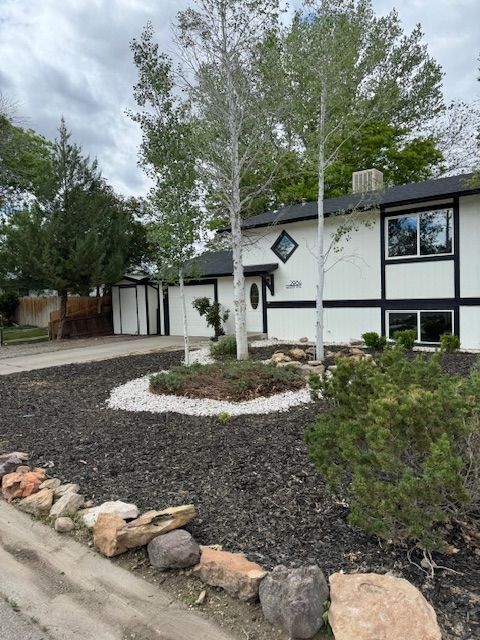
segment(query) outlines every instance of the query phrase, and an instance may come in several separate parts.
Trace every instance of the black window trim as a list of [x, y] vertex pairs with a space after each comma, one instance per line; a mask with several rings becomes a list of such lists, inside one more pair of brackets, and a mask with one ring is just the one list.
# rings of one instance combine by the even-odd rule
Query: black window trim
[[[254, 312], [258, 309], [260, 301], [260, 290], [258, 285], [257, 282], [252, 282], [249, 289], [249, 297], [250, 307], [251, 307]], [[252, 300], [252, 292], [254, 286], [256, 288], [256, 292], [257, 298], [256, 306], [253, 305]]]
[[[385, 212], [383, 223], [384, 227], [384, 252], [386, 264], [392, 264], [405, 262], [445, 260], [453, 259], [455, 254], [455, 240], [456, 236], [455, 221], [455, 203], [445, 203], [423, 207], [419, 207], [411, 210], [395, 211]], [[419, 230], [421, 214], [436, 211], [441, 211], [444, 210], [451, 210], [452, 230], [452, 236], [451, 241], [452, 251], [433, 254], [422, 254], [419, 252], [420, 244], [420, 235]], [[397, 256], [389, 256], [389, 250], [388, 225], [390, 219], [398, 219], [404, 217], [412, 217], [417, 216], [417, 254]]]
[[[291, 257], [299, 246], [298, 244], [287, 231], [283, 230], [280, 234], [276, 239], [271, 247], [272, 252], [285, 264]], [[280, 242], [283, 237], [287, 237], [294, 245], [292, 250], [285, 259], [276, 249], [276, 245]]]
[[441, 342], [429, 342], [421, 340], [421, 330], [420, 313], [449, 313], [451, 316], [451, 322], [452, 328], [451, 335], [458, 335], [455, 333], [456, 323], [455, 325], [456, 320], [454, 310], [446, 308], [438, 309], [432, 309], [424, 308], [420, 309], [391, 309], [385, 310], [386, 330], [387, 339], [392, 341], [395, 339], [390, 336], [390, 330], [389, 315], [392, 313], [417, 314], [417, 333], [415, 341], [416, 344], [431, 345], [437, 345]]

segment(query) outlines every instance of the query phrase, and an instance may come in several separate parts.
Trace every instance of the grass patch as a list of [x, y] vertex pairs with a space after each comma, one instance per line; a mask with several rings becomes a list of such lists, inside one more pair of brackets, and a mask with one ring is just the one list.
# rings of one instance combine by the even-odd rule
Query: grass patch
[[295, 390], [305, 386], [305, 379], [298, 369], [291, 367], [278, 368], [274, 366], [255, 361], [230, 361], [204, 365], [196, 364], [189, 366], [177, 366], [168, 371], [153, 375], [150, 379], [150, 389], [153, 393], [162, 394], [170, 394], [192, 398], [205, 398], [238, 402], [272, 395], [290, 390]]
[[4, 344], [11, 344], [17, 342], [22, 343], [35, 342], [44, 340], [48, 340], [48, 329], [44, 328], [32, 327], [7, 327], [3, 329], [3, 336]]

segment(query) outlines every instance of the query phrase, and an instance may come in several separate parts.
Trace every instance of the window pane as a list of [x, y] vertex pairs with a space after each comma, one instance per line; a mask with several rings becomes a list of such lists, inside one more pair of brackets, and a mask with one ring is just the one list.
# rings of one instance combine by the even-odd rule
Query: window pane
[[421, 342], [440, 342], [440, 336], [445, 333], [452, 334], [452, 312], [433, 311], [431, 312], [420, 312], [421, 336]]
[[413, 329], [417, 332], [417, 313], [413, 312], [392, 312], [388, 314], [389, 322], [389, 338], [394, 339], [397, 331], [401, 331], [409, 329]]
[[250, 301], [252, 309], [256, 310], [258, 308], [259, 300], [259, 291], [258, 287], [256, 283], [253, 283], [250, 288]]
[[452, 236], [453, 218], [451, 209], [436, 211], [426, 212], [420, 213], [420, 251], [421, 255], [429, 255], [436, 254], [451, 253], [452, 249]]
[[405, 216], [400, 218], [396, 218], [388, 220], [388, 253], [389, 257], [395, 257], [417, 255], [417, 227], [418, 215], [413, 216]]

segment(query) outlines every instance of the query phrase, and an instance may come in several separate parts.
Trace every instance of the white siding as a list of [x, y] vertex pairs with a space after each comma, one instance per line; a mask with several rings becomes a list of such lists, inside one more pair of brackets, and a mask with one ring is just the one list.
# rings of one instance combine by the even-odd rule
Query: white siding
[[121, 322], [121, 334], [138, 335], [137, 301], [136, 294], [136, 287], [119, 287]]
[[229, 317], [224, 327], [227, 334], [234, 334], [235, 330], [234, 316], [233, 295], [233, 281], [231, 277], [218, 278], [218, 300], [221, 306], [222, 311], [227, 309], [229, 312]]
[[121, 334], [120, 317], [120, 295], [119, 293], [120, 289], [116, 286], [112, 286], [112, 300], [113, 322], [113, 326], [114, 334]]
[[155, 334], [159, 333], [157, 325], [158, 311], [159, 304], [158, 293], [156, 287], [151, 286], [147, 286], [148, 300], [148, 306], [149, 322], [150, 334]]
[[[195, 298], [206, 297], [213, 301], [214, 297], [214, 289], [213, 285], [185, 285], [185, 294], [187, 311], [188, 331], [190, 336], [197, 336], [210, 337], [214, 334], [212, 328], [208, 327], [205, 320], [192, 305]], [[169, 301], [170, 335], [183, 335], [183, 325], [180, 292], [179, 287], [169, 287]]]
[[[381, 311], [377, 308], [327, 308], [325, 312], [325, 342], [341, 343], [360, 338], [363, 333], [370, 331], [381, 332]], [[298, 339], [305, 336], [314, 341], [315, 335], [315, 308], [287, 309], [268, 309], [268, 329], [269, 337], [283, 340]]]
[[448, 261], [418, 262], [386, 265], [386, 299], [444, 298], [454, 297], [454, 263], [452, 259]]
[[480, 306], [460, 306], [460, 331], [461, 349], [480, 349]]
[[139, 331], [140, 335], [148, 335], [147, 327], [146, 304], [146, 298], [145, 285], [141, 285], [137, 285], [137, 293], [138, 315], [138, 319]]
[[[287, 301], [300, 300], [313, 300], [315, 296], [316, 272], [315, 252], [316, 234], [316, 220], [274, 226], [246, 232], [244, 265], [251, 265], [269, 263], [278, 263], [279, 267], [275, 272], [275, 295], [273, 299], [267, 291], [267, 299]], [[378, 215], [370, 216], [371, 226], [362, 226], [356, 231], [352, 232], [350, 239], [345, 238], [338, 244], [339, 252], [331, 251], [327, 264], [327, 271], [325, 285], [325, 299], [338, 300], [361, 299], [374, 299], [380, 297], [380, 233]], [[300, 245], [284, 265], [271, 249], [275, 241], [284, 229]], [[327, 247], [342, 220], [341, 216], [326, 219], [326, 241]], [[291, 286], [292, 283], [300, 283], [300, 286]]]
[[460, 199], [460, 292], [462, 297], [480, 297], [480, 196], [471, 196]]

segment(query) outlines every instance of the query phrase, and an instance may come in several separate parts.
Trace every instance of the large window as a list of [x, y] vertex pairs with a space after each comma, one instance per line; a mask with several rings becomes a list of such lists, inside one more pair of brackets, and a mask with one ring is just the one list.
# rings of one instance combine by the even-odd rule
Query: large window
[[386, 221], [387, 227], [387, 258], [418, 257], [451, 254], [453, 249], [453, 213], [452, 208], [412, 213], [399, 216], [388, 217]]
[[273, 245], [271, 249], [285, 264], [298, 247], [298, 243], [285, 231], [282, 232]]
[[452, 334], [453, 330], [453, 311], [388, 311], [388, 337], [393, 340], [397, 332], [402, 330], [411, 329], [416, 330], [416, 342], [433, 343], [439, 343], [441, 334]]

